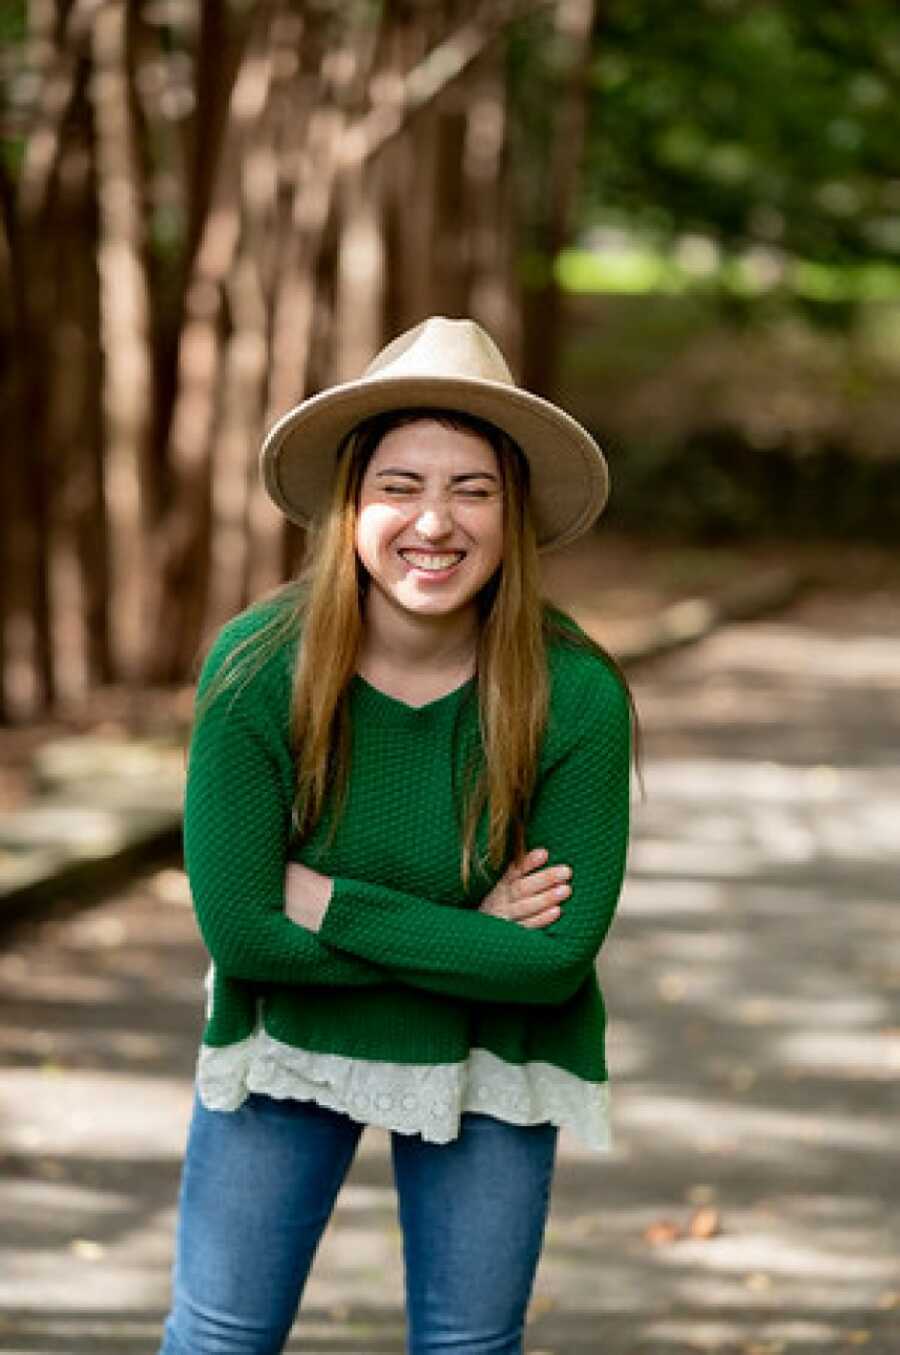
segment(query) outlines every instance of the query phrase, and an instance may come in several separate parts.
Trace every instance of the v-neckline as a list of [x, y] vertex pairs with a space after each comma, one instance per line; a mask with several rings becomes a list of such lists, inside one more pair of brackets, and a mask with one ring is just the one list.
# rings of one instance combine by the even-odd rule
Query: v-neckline
[[412, 704], [390, 694], [374, 684], [357, 672], [353, 680], [359, 689], [369, 694], [387, 709], [394, 709], [414, 716], [437, 710], [445, 704], [449, 704], [474, 685], [476, 678], [472, 675], [461, 683], [443, 694], [420, 704]]

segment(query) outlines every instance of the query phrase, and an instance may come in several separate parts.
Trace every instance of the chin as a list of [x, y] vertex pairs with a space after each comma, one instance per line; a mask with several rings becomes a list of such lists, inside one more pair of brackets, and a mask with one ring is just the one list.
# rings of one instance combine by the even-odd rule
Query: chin
[[414, 601], [405, 600], [399, 603], [402, 609], [412, 615], [440, 618], [453, 616], [467, 611], [473, 604], [473, 600], [469, 599], [458, 601], [444, 601], [423, 599]]

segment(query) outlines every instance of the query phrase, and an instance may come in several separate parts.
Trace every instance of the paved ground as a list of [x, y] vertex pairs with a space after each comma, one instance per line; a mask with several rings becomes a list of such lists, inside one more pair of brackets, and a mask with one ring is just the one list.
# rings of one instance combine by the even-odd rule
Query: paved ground
[[[875, 1355], [900, 1352], [900, 1225], [897, 1208], [900, 1041], [900, 935], [897, 924], [900, 831], [900, 610], [886, 595], [856, 615], [814, 599], [778, 621], [728, 628], [697, 648], [661, 662], [636, 682], [646, 736], [646, 801], [637, 805], [629, 882], [600, 967], [611, 1015], [615, 1151], [599, 1159], [565, 1143], [528, 1343], [529, 1355], [835, 1354], [862, 1348]], [[174, 863], [95, 907], [8, 940], [0, 956], [0, 1130], [4, 1147], [0, 1191], [0, 1352], [152, 1355], [164, 1311], [179, 1160], [189, 1106], [204, 957], [196, 940], [183, 877]], [[383, 1136], [370, 1132], [321, 1253], [291, 1350], [379, 1355], [402, 1351], [399, 1245]]]

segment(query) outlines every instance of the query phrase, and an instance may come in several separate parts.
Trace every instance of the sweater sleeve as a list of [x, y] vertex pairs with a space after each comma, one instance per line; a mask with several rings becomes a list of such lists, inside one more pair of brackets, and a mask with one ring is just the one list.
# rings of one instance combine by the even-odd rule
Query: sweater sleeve
[[[386, 973], [364, 959], [336, 953], [315, 934], [291, 921], [284, 912], [284, 887], [291, 820], [292, 766], [288, 747], [275, 714], [279, 694], [255, 678], [237, 698], [227, 691], [218, 696], [195, 724], [189, 752], [183, 828], [185, 863], [201, 935], [219, 971], [234, 978], [287, 984], [361, 987], [386, 982]], [[215, 668], [215, 652], [207, 661], [197, 690], [201, 694]]]
[[571, 896], [563, 902], [561, 919], [546, 928], [530, 930], [509, 921], [464, 908], [440, 906], [400, 891], [338, 877], [318, 936], [334, 947], [388, 966], [404, 983], [474, 1000], [555, 1005], [567, 1000], [584, 983], [611, 923], [622, 885], [628, 834], [630, 782], [630, 723], [627, 699], [619, 681], [610, 674], [580, 706], [580, 724], [564, 751], [545, 771], [536, 790], [528, 826], [528, 846], [548, 848], [551, 864], [569, 864], [573, 871]]

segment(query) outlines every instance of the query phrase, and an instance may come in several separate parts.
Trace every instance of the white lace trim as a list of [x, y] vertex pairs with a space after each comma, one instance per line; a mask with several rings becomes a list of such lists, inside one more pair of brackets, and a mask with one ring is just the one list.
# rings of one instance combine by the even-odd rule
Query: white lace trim
[[212, 1110], [235, 1111], [253, 1091], [281, 1099], [310, 1100], [360, 1121], [405, 1134], [420, 1134], [427, 1142], [444, 1143], [457, 1137], [462, 1112], [481, 1112], [521, 1126], [549, 1122], [572, 1131], [588, 1148], [607, 1149], [611, 1146], [608, 1083], [593, 1083], [546, 1062], [510, 1064], [486, 1049], [473, 1049], [466, 1061], [450, 1064], [402, 1064], [309, 1051], [277, 1041], [262, 1029], [243, 1041], [223, 1047], [201, 1046], [198, 1064], [198, 1088], [203, 1105]]

